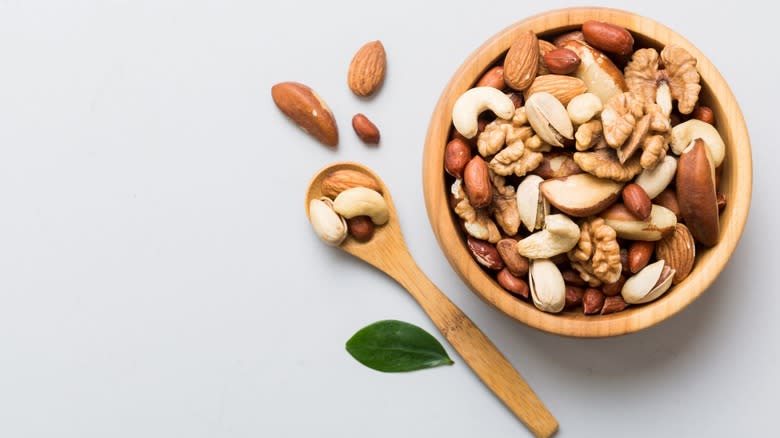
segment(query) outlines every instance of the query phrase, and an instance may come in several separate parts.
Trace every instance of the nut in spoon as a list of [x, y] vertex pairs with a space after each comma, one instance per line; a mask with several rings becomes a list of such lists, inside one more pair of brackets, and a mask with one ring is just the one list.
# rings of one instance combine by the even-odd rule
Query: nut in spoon
[[549, 437], [558, 429], [557, 421], [530, 387], [504, 356], [464, 313], [447, 298], [425, 275], [416, 264], [406, 247], [389, 191], [380, 178], [368, 168], [358, 163], [341, 162], [329, 165], [319, 171], [309, 184], [306, 199], [306, 212], [309, 217], [309, 201], [323, 197], [321, 185], [324, 178], [330, 173], [337, 170], [350, 170], [360, 172], [374, 179], [380, 187], [389, 209], [389, 222], [376, 228], [373, 236], [369, 241], [362, 243], [348, 236], [338, 248], [372, 265], [394, 279], [410, 293], [428, 315], [442, 334], [486, 386], [538, 437]]

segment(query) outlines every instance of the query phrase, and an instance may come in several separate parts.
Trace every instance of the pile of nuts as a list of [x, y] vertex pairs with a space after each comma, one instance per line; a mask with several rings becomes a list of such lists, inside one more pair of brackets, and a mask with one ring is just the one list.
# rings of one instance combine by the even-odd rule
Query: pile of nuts
[[634, 37], [624, 28], [605, 22], [588, 21], [580, 29], [560, 35], [551, 42], [540, 39], [531, 31], [518, 35], [501, 63], [487, 71], [475, 86], [459, 96], [452, 109], [453, 132], [445, 149], [444, 168], [450, 176], [451, 206], [465, 233], [467, 245], [475, 260], [495, 276], [497, 281], [506, 291], [531, 301], [540, 310], [553, 313], [582, 307], [584, 315], [609, 314], [657, 299], [692, 272], [697, 243], [708, 248], [719, 242], [719, 213], [725, 205], [725, 196], [718, 192], [718, 174], [725, 157], [725, 145], [714, 125], [713, 110], [698, 104], [700, 81], [696, 58], [679, 46], [634, 49]]
[[346, 169], [332, 171], [323, 178], [321, 185], [322, 197], [318, 199], [312, 199], [309, 204], [309, 218], [316, 234], [326, 243], [333, 246], [340, 246], [348, 234], [359, 242], [367, 242], [373, 237], [375, 226], [381, 226], [389, 221], [389, 210], [381, 189], [375, 180], [371, 177], [358, 171]]

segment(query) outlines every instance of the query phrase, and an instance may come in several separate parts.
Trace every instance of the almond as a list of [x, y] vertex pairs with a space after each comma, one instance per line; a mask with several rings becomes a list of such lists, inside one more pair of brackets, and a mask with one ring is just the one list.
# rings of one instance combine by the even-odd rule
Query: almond
[[632, 36], [625, 28], [609, 23], [593, 20], [589, 20], [582, 24], [582, 31], [585, 41], [598, 49], [611, 53], [622, 55], [629, 54], [633, 48], [634, 40]]
[[506, 238], [500, 240], [496, 245], [497, 250], [507, 268], [511, 274], [517, 277], [523, 277], [528, 273], [529, 265], [528, 259], [519, 254], [516, 247], [517, 241], [511, 238]]
[[295, 82], [283, 82], [272, 86], [272, 98], [279, 109], [288, 117], [307, 133], [325, 145], [335, 147], [338, 143], [338, 131], [335, 119], [325, 102], [310, 88], [303, 84]]
[[471, 159], [471, 148], [468, 142], [462, 137], [455, 137], [447, 143], [445, 148], [444, 165], [445, 171], [452, 176], [456, 178], [463, 178], [463, 171], [467, 164]]
[[565, 301], [565, 305], [564, 307], [568, 309], [575, 308], [582, 304], [584, 289], [580, 287], [566, 285], [565, 292], [566, 292]]
[[595, 314], [599, 313], [604, 305], [605, 299], [605, 295], [598, 289], [593, 288], [589, 288], [585, 290], [582, 298], [583, 310], [584, 314], [588, 315]]
[[537, 37], [532, 31], [528, 31], [521, 34], [512, 44], [508, 51], [504, 61], [504, 80], [506, 85], [516, 90], [523, 90], [530, 86], [536, 76], [539, 63], [539, 46]]
[[605, 315], [618, 312], [624, 310], [628, 305], [620, 295], [612, 296], [606, 298], [604, 302], [601, 310], [601, 314]]
[[578, 55], [569, 49], [563, 48], [557, 48], [543, 55], [544, 64], [551, 73], [561, 75], [565, 75], [574, 72], [579, 65], [581, 61]]
[[621, 275], [616, 282], [603, 285], [601, 290], [605, 296], [614, 296], [619, 294], [626, 280], [625, 276]]
[[478, 154], [471, 159], [464, 169], [463, 176], [464, 189], [469, 201], [474, 208], [482, 208], [486, 207], [491, 203], [493, 195], [492, 186], [489, 175], [489, 170], [487, 164]]
[[486, 72], [480, 79], [474, 87], [488, 86], [502, 90], [505, 88], [504, 73], [504, 66], [495, 66]]
[[349, 234], [359, 242], [364, 242], [368, 241], [373, 237], [374, 229], [374, 225], [369, 216], [357, 216], [352, 218], [346, 219]]
[[673, 284], [677, 284], [687, 277], [693, 267], [695, 259], [695, 242], [688, 228], [683, 224], [678, 223], [675, 229], [675, 232], [667, 236], [658, 242], [655, 251], [657, 257], [665, 261], [668, 266], [675, 270]]
[[331, 172], [325, 176], [321, 183], [321, 190], [323, 195], [334, 199], [342, 192], [348, 189], [356, 187], [366, 187], [382, 194], [382, 190], [373, 178], [361, 172], [347, 169], [342, 169]]
[[623, 189], [622, 196], [624, 204], [628, 210], [641, 220], [645, 220], [649, 218], [651, 211], [652, 204], [648, 195], [642, 187], [634, 183], [628, 183]]
[[365, 115], [358, 113], [352, 118], [352, 125], [355, 132], [364, 143], [371, 144], [378, 144], [380, 139], [380, 133], [375, 124], [368, 119]]
[[582, 80], [575, 77], [555, 74], [537, 76], [530, 86], [525, 92], [525, 98], [527, 99], [532, 95], [539, 92], [545, 92], [550, 94], [560, 101], [563, 105], [567, 105], [573, 98], [586, 92], [587, 88], [585, 84]]
[[653, 254], [655, 247], [655, 243], [652, 241], [633, 241], [628, 250], [628, 255], [629, 271], [634, 274], [642, 270], [649, 262]]
[[368, 96], [374, 93], [380, 86], [384, 80], [386, 65], [386, 54], [383, 46], [380, 41], [373, 41], [362, 46], [354, 56], [350, 64], [348, 72], [348, 85], [354, 94], [361, 96]]
[[497, 278], [498, 283], [505, 289], [513, 294], [518, 295], [524, 298], [528, 298], [529, 294], [529, 288], [527, 283], [522, 279], [515, 276], [506, 268], [504, 268], [498, 273]]
[[495, 246], [488, 242], [483, 240], [477, 239], [471, 236], [468, 236], [467, 241], [467, 246], [478, 263], [487, 268], [493, 270], [501, 270], [504, 266], [503, 262]]
[[681, 214], [693, 237], [703, 245], [711, 247], [719, 242], [719, 220], [713, 163], [707, 147], [701, 139], [696, 139], [690, 147], [684, 150], [678, 162], [678, 167], [676, 179], [677, 197]]

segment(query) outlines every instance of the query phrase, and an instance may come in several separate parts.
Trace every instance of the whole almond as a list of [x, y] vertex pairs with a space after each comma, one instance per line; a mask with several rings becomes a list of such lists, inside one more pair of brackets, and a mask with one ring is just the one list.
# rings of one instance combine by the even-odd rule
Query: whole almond
[[554, 74], [565, 75], [574, 72], [581, 63], [579, 56], [571, 50], [564, 48], [558, 48], [547, 53], [543, 56], [544, 64], [550, 72]]
[[695, 259], [695, 242], [693, 237], [688, 229], [684, 224], [678, 223], [673, 233], [658, 241], [655, 251], [657, 258], [665, 261], [666, 265], [675, 271], [673, 280], [673, 284], [677, 284], [687, 277], [693, 267]]
[[463, 176], [464, 189], [469, 201], [474, 208], [482, 208], [486, 207], [491, 203], [493, 196], [492, 185], [490, 180], [488, 166], [478, 154], [470, 160], [464, 169]]
[[573, 98], [587, 92], [587, 87], [581, 79], [571, 76], [550, 74], [536, 77], [532, 84], [525, 92], [526, 101], [532, 95], [539, 92], [545, 92], [550, 94], [560, 101], [565, 107]]
[[705, 122], [710, 124], [714, 124], [714, 115], [712, 109], [706, 106], [697, 106], [691, 115], [694, 118]]
[[445, 147], [444, 166], [446, 172], [456, 178], [462, 178], [464, 169], [471, 159], [471, 148], [468, 142], [461, 137], [455, 137], [447, 143]]
[[677, 196], [675, 190], [670, 188], [665, 188], [655, 199], [654, 197], [653, 202], [666, 208], [673, 212], [677, 217], [679, 221], [681, 219], [680, 208], [677, 200]]
[[532, 83], [537, 73], [539, 62], [539, 46], [537, 37], [532, 31], [528, 31], [521, 34], [512, 44], [508, 51], [504, 61], [504, 80], [506, 85], [516, 90], [524, 90]]
[[649, 262], [655, 249], [655, 242], [651, 241], [633, 241], [628, 251], [628, 255], [629, 271], [634, 274], [642, 270]]
[[605, 296], [614, 296], [620, 293], [621, 290], [626, 281], [626, 276], [621, 275], [617, 281], [613, 283], [603, 285], [601, 290]]
[[585, 290], [582, 298], [583, 310], [584, 314], [588, 315], [595, 314], [600, 312], [605, 301], [605, 297], [603, 293], [598, 289], [593, 288], [589, 288]]
[[498, 273], [497, 278], [498, 283], [505, 289], [513, 294], [518, 295], [524, 298], [528, 298], [529, 288], [527, 283], [522, 279], [515, 276], [506, 268], [504, 268]]
[[359, 242], [364, 242], [368, 241], [373, 237], [374, 231], [374, 225], [369, 216], [357, 216], [352, 218], [346, 219], [349, 234]]
[[641, 220], [647, 220], [651, 214], [652, 202], [644, 189], [636, 183], [629, 183], [623, 188], [622, 195], [624, 204], [629, 211]]
[[562, 47], [565, 42], [572, 40], [581, 41], [585, 41], [582, 31], [576, 30], [569, 32], [565, 33], [555, 38], [553, 42], [556, 47]]
[[562, 271], [562, 275], [566, 284], [578, 287], [583, 287], [587, 285], [587, 284], [580, 276], [577, 272], [572, 269], [567, 269]]
[[502, 91], [505, 87], [504, 74], [504, 70], [503, 66], [495, 66], [486, 72], [478, 82], [475, 86], [478, 87], [486, 86], [496, 88]]
[[380, 41], [373, 41], [362, 46], [354, 56], [349, 67], [348, 74], [348, 85], [354, 94], [361, 96], [368, 96], [374, 93], [380, 86], [384, 79], [386, 67], [386, 54], [383, 46]]
[[495, 245], [508, 270], [516, 277], [523, 277], [528, 273], [529, 267], [529, 262], [527, 258], [519, 254], [517, 250], [517, 240], [510, 238], [503, 238]]
[[628, 305], [624, 300], [621, 295], [614, 295], [606, 298], [604, 302], [601, 310], [601, 314], [605, 315], [618, 312], [624, 310]]
[[327, 105], [311, 88], [303, 84], [295, 82], [281, 82], [272, 87], [272, 98], [279, 109], [303, 130], [325, 145], [335, 147], [338, 143], [338, 131], [335, 119]]
[[569, 309], [577, 307], [582, 304], [584, 292], [584, 288], [566, 285], [566, 295], [565, 308]]
[[615, 54], [621, 55], [625, 55], [631, 52], [633, 48], [634, 40], [632, 36], [625, 28], [609, 23], [593, 20], [589, 20], [582, 24], [582, 31], [585, 41], [594, 47], [601, 50]]
[[364, 143], [371, 144], [378, 144], [380, 139], [380, 134], [379, 130], [374, 123], [364, 115], [359, 113], [352, 118], [352, 125], [355, 132]]
[[504, 264], [495, 246], [488, 242], [483, 240], [477, 239], [471, 236], [468, 236], [467, 241], [467, 246], [478, 263], [487, 268], [493, 270], [503, 270]]
[[356, 187], [366, 187], [382, 194], [382, 190], [373, 178], [361, 172], [347, 169], [343, 169], [330, 172], [324, 177], [321, 183], [321, 190], [323, 195], [333, 199], [344, 190]]

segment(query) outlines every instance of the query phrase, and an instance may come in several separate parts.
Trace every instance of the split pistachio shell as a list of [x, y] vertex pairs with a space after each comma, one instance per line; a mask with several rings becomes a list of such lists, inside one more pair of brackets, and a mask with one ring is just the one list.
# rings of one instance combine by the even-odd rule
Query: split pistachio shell
[[666, 155], [661, 162], [657, 164], [655, 168], [651, 169], [645, 169], [636, 177], [635, 183], [642, 187], [648, 195], [650, 199], [655, 199], [671, 182], [675, 176], [677, 168], [677, 159], [670, 155]]
[[544, 218], [549, 211], [549, 202], [540, 193], [539, 186], [543, 180], [540, 176], [534, 175], [527, 175], [517, 187], [516, 194], [517, 204], [521, 220], [528, 230], [533, 231], [542, 227], [544, 223]]
[[528, 120], [532, 127], [539, 137], [547, 143], [556, 146], [563, 147], [563, 139], [573, 139], [574, 132], [572, 124], [566, 109], [560, 101], [548, 92], [537, 92], [530, 96], [526, 102], [525, 107]]
[[335, 212], [348, 219], [358, 216], [369, 216], [375, 225], [383, 225], [389, 220], [389, 210], [386, 202], [382, 195], [375, 191], [364, 187], [354, 187], [341, 192], [336, 198], [333, 204], [333, 208]]
[[312, 199], [309, 204], [309, 215], [310, 221], [315, 232], [323, 241], [329, 245], [334, 246], [340, 245], [347, 236], [348, 230], [346, 220], [334, 211], [332, 201], [328, 198], [324, 197], [319, 199]]
[[676, 155], [681, 155], [686, 148], [696, 139], [701, 139], [710, 151], [714, 167], [720, 166], [725, 157], [725, 145], [721, 137], [716, 128], [712, 125], [697, 119], [691, 119], [673, 127], [671, 135], [671, 149]]
[[565, 303], [565, 283], [562, 275], [555, 264], [551, 261], [546, 259], [532, 260], [529, 270], [529, 285], [534, 305], [539, 309], [546, 312], [557, 313], [563, 310]]
[[670, 288], [675, 273], [674, 269], [668, 268], [665, 271], [665, 264], [664, 260], [660, 260], [647, 266], [626, 281], [621, 291], [621, 295], [626, 302], [630, 304], [643, 304], [655, 300], [665, 293]]
[[520, 254], [530, 259], [543, 259], [550, 258], [556, 255], [566, 253], [576, 245], [579, 240], [580, 234], [580, 230], [576, 223], [563, 214], [554, 214], [546, 217], [545, 222], [544, 229], [533, 234], [521, 240], [517, 244], [517, 249]]
[[489, 109], [498, 117], [502, 119], [512, 119], [515, 109], [514, 103], [508, 96], [499, 90], [493, 87], [477, 87], [469, 90], [462, 94], [456, 101], [453, 107], [452, 116], [453, 124], [458, 132], [466, 138], [473, 138], [478, 133], [478, 116], [484, 111]]

